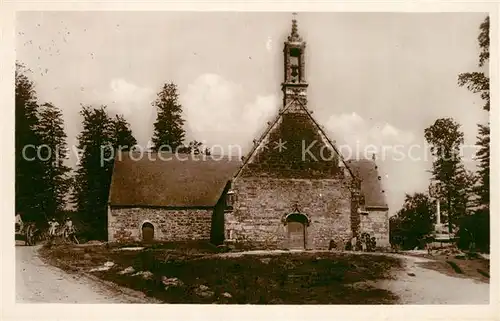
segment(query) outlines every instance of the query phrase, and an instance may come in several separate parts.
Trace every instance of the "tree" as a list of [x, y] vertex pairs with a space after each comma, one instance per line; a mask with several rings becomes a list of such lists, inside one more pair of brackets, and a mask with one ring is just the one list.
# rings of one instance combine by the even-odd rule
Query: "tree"
[[435, 121], [433, 125], [425, 129], [425, 139], [431, 146], [431, 152], [435, 158], [431, 172], [434, 180], [441, 182], [441, 188], [439, 198], [445, 200], [444, 207], [450, 235], [453, 231], [453, 225], [457, 223], [458, 218], [465, 214], [467, 200], [469, 196], [466, 188], [469, 177], [463, 166], [461, 156], [461, 147], [464, 141], [464, 136], [460, 129], [460, 125], [450, 118], [443, 118]]
[[[489, 124], [478, 124], [478, 129], [477, 144], [479, 149], [476, 155], [479, 162], [477, 175], [479, 179], [476, 192], [479, 197], [479, 206], [482, 210], [489, 211], [489, 181], [490, 171], [489, 167], [490, 159], [490, 128]], [[458, 81], [459, 86], [465, 86], [474, 93], [479, 93], [485, 102], [483, 109], [489, 112], [490, 108], [490, 92], [489, 79], [484, 72], [470, 72], [459, 74]], [[489, 61], [489, 47], [490, 43], [489, 34], [490, 25], [489, 16], [480, 25], [480, 32], [478, 38], [480, 48], [479, 61], [478, 66], [484, 69]]]
[[154, 124], [154, 131], [152, 140], [153, 144], [153, 150], [157, 151], [161, 149], [176, 152], [178, 147], [181, 147], [184, 140], [185, 132], [183, 128], [184, 120], [182, 117], [182, 107], [178, 101], [177, 86], [173, 83], [168, 83], [163, 86], [161, 91], [157, 95], [157, 99], [152, 104], [157, 110], [157, 118]]
[[192, 153], [196, 155], [200, 154], [207, 155], [211, 155], [211, 152], [209, 148], [203, 148], [203, 144], [202, 143], [195, 140], [189, 142], [189, 144], [179, 148], [177, 152], [182, 153], [190, 154]]
[[91, 238], [106, 239], [107, 223], [107, 217], [106, 212], [112, 166], [112, 161], [113, 145], [115, 141], [114, 134], [114, 124], [112, 119], [108, 116], [105, 105], [95, 109], [91, 106], [82, 106], [80, 113], [83, 118], [83, 130], [78, 136], [78, 149], [83, 152], [77, 166], [76, 174], [74, 179], [73, 200], [77, 207], [78, 213], [87, 231], [87, 237]]
[[40, 154], [40, 159], [43, 165], [44, 173], [43, 179], [45, 187], [43, 194], [42, 205], [42, 209], [48, 218], [55, 216], [60, 217], [65, 208], [65, 198], [69, 188], [69, 179], [68, 175], [70, 168], [63, 163], [67, 156], [67, 152], [66, 135], [64, 131], [64, 127], [62, 113], [59, 109], [50, 103], [45, 103], [40, 108], [40, 121], [37, 130], [40, 136], [41, 143]]
[[133, 135], [132, 131], [129, 124], [122, 115], [116, 115], [113, 124], [113, 132], [114, 139], [113, 146], [119, 150], [126, 151], [131, 150], [136, 144], [137, 146], [137, 141]]
[[[490, 200], [490, 127], [489, 122], [486, 124], [478, 124], [477, 146], [479, 147], [476, 157], [478, 161], [477, 180], [478, 184], [476, 185], [474, 190], [478, 197], [475, 213], [463, 219], [460, 225], [460, 242], [462, 247], [468, 247], [468, 242], [473, 242], [477, 247], [483, 251], [489, 251], [490, 228], [489, 224], [490, 210], [489, 206]], [[458, 76], [458, 82], [459, 86], [464, 86], [473, 93], [479, 93], [481, 97], [485, 102], [483, 109], [489, 113], [490, 109], [490, 78], [482, 71], [476, 71], [474, 72], [463, 73]], [[479, 33], [478, 40], [480, 49], [478, 67], [485, 70], [489, 62], [490, 52], [489, 54], [490, 40], [489, 36], [490, 22], [489, 17], [486, 17], [479, 27]]]
[[77, 207], [80, 217], [87, 229], [87, 237], [105, 239], [107, 234], [107, 205], [112, 174], [114, 159], [117, 149], [124, 151], [130, 150], [137, 142], [131, 131], [130, 126], [122, 115], [115, 115], [114, 119], [108, 115], [105, 105], [98, 108], [90, 106], [83, 106], [80, 113], [83, 117], [83, 130], [78, 137], [78, 149], [84, 152], [79, 162], [74, 181], [74, 189], [73, 200]]
[[27, 75], [30, 71], [22, 63], [16, 62], [15, 79], [15, 209], [17, 213], [21, 213], [24, 221], [33, 221], [39, 223], [47, 221], [41, 210], [44, 189], [43, 174], [43, 167], [37, 155], [37, 151], [40, 144], [40, 138], [37, 131], [39, 121], [38, 116], [38, 107], [37, 97], [34, 84]]
[[420, 193], [416, 193], [412, 195], [406, 194], [405, 201], [401, 210], [399, 210], [397, 214], [390, 219], [390, 235], [391, 243], [399, 245], [404, 249], [412, 249], [422, 244], [422, 242], [433, 230], [433, 226], [435, 218], [432, 202], [426, 194]]

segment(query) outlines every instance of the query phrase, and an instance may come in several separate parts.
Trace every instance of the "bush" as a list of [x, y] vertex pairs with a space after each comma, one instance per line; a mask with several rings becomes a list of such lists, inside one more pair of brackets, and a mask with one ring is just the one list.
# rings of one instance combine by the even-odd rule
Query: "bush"
[[480, 250], [478, 251], [489, 253], [490, 235], [490, 225], [489, 227], [490, 218], [489, 211], [481, 210], [471, 215], [468, 215], [462, 218], [459, 225], [459, 232], [458, 234], [459, 238], [458, 247], [465, 250], [470, 249], [472, 243], [472, 250]]

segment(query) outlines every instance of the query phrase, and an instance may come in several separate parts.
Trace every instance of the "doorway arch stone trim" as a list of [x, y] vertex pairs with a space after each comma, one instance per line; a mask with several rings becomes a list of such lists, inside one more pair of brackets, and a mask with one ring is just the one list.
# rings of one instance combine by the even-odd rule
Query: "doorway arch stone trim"
[[301, 216], [304, 218], [306, 226], [309, 226], [311, 221], [310, 218], [307, 214], [299, 212], [289, 212], [291, 213], [284, 214], [282, 218], [282, 222], [284, 226], [285, 225], [290, 221], [290, 216], [294, 215]]
[[157, 230], [157, 226], [152, 221], [148, 220], [144, 220], [139, 224], [140, 238], [142, 240], [144, 239], [143, 230], [145, 224], [150, 224], [153, 228], [153, 240], [156, 236]]

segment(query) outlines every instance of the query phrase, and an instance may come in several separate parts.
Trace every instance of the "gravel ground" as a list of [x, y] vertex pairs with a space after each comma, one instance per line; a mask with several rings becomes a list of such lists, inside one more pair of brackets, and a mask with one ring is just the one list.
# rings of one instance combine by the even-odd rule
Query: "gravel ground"
[[86, 277], [69, 274], [44, 262], [38, 257], [37, 252], [40, 246], [16, 246], [16, 302], [19, 303], [149, 303], [154, 301], [147, 298], [141, 293], [104, 284]]

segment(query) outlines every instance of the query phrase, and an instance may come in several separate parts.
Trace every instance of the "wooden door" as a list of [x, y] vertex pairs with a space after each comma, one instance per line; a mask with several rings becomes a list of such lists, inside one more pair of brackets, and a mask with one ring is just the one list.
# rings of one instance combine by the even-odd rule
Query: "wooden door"
[[154, 226], [150, 223], [144, 223], [142, 226], [142, 236], [143, 242], [149, 243], [153, 241], [154, 239]]
[[287, 223], [288, 233], [289, 249], [304, 249], [305, 247], [305, 227], [303, 223], [299, 222], [294, 222], [292, 221]]

